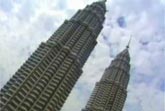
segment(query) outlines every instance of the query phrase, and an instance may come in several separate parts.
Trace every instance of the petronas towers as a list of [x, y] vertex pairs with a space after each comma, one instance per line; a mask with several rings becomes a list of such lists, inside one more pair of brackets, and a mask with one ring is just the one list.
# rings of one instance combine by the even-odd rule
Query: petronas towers
[[[97, 43], [96, 40], [100, 32], [103, 27], [104, 18], [106, 11], [105, 4], [105, 0], [103, 1], [95, 2], [91, 5], [87, 5], [83, 10], [79, 10], [70, 20], [66, 20], [52, 36], [45, 42], [41, 43], [37, 49], [20, 68], [6, 84], [0, 91], [0, 111], [59, 111], [62, 107], [70, 93], [75, 84], [82, 73], [82, 68], [84, 64], [87, 60], [91, 52]], [[104, 74], [101, 80], [97, 83], [95, 88], [86, 106], [82, 111], [121, 111], [123, 107], [127, 94], [126, 89], [128, 84], [129, 78], [129, 69], [130, 67], [129, 62], [130, 58], [129, 57], [128, 48], [127, 48], [117, 56], [115, 60], [113, 60], [111, 65], [106, 69]]]

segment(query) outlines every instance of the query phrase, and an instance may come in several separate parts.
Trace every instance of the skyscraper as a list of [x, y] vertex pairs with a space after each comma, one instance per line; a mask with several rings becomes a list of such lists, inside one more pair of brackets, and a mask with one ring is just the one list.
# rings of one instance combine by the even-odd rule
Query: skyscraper
[[99, 1], [87, 6], [84, 10], [79, 10], [70, 20], [66, 20], [52, 36], [45, 42], [40, 44], [38, 48], [20, 68], [0, 91], [0, 110], [3, 111], [59, 111], [63, 105], [68, 96], [76, 82], [80, 76], [82, 72], [82, 68], [88, 57], [96, 44], [96, 39], [98, 35], [103, 27], [102, 25], [104, 21], [105, 17], [104, 16], [106, 11], [105, 6], [105, 1]]
[[96, 83], [96, 85], [88, 102], [86, 106], [82, 111], [122, 111], [127, 95], [127, 91], [126, 91], [130, 76], [129, 73], [130, 67], [129, 60], [130, 62], [129, 52], [128, 50], [129, 46], [127, 46], [127, 48], [117, 55], [117, 57], [113, 60], [108, 68], [107, 67], [100, 81]]

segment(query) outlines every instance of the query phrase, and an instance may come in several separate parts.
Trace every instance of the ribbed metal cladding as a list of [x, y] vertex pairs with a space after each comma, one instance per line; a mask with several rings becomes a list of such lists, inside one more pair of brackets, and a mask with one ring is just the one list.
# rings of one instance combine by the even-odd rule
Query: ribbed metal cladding
[[127, 91], [126, 91], [129, 80], [130, 75], [129, 74], [130, 66], [129, 61], [130, 63], [130, 58], [128, 48], [127, 48], [120, 53], [117, 56], [111, 63], [109, 67], [107, 68], [106, 69], [100, 81], [101, 82], [97, 82], [95, 87], [89, 100], [86, 106], [82, 111], [122, 111], [127, 95]]
[[105, 17], [104, 18], [105, 12], [105, 2], [96, 2], [91, 5], [89, 5], [84, 9], [77, 12], [70, 20], [66, 20], [52, 36], [45, 42], [40, 44], [38, 48], [18, 70], [13, 76], [0, 91], [0, 110], [3, 111], [59, 111], [63, 105], [69, 94], [80, 76], [82, 72], [82, 68], [83, 66], [97, 42], [96, 41], [97, 37], [101, 30]]

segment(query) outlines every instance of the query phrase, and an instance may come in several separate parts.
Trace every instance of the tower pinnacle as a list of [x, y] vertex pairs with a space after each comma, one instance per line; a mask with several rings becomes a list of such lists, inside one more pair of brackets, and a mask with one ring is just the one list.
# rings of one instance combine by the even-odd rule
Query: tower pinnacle
[[128, 49], [132, 39], [132, 35], [131, 35], [127, 45], [126, 48]]
[[102, 2], [106, 2], [108, 0], [101, 0]]

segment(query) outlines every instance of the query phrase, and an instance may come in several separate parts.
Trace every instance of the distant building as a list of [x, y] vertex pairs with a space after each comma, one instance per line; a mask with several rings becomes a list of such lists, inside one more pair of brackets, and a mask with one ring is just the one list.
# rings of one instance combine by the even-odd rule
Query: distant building
[[130, 67], [130, 63], [129, 65], [130, 58], [128, 48], [129, 48], [127, 45], [127, 48], [117, 55], [117, 57], [112, 61], [110, 66], [107, 68], [106, 69], [100, 81], [101, 82], [97, 82], [93, 92], [86, 106], [82, 111], [122, 111], [127, 95], [127, 91], [126, 91], [130, 76], [129, 73]]
[[40, 44], [40, 45], [37, 49], [29, 58], [20, 68], [0, 91], [0, 110], [3, 111], [59, 111], [63, 105], [68, 96], [76, 82], [80, 76], [82, 72], [82, 68], [83, 66], [96, 44], [96, 39], [98, 35], [103, 27], [103, 23], [105, 18], [104, 16], [106, 11], [105, 6], [105, 1], [99, 1], [87, 6], [86, 8], [77, 12], [70, 20], [66, 20], [52, 36], [45, 42]]

